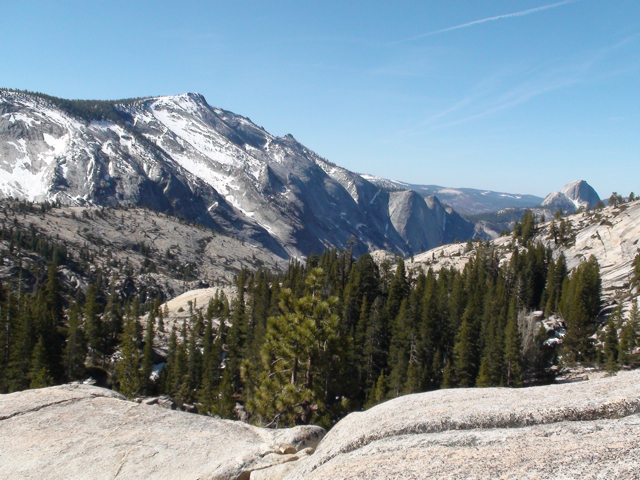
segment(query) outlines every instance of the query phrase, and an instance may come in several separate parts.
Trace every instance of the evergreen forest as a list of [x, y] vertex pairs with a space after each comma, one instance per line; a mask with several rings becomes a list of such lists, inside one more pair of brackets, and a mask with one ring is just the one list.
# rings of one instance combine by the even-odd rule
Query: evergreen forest
[[[78, 288], [74, 297], [64, 294], [58, 270], [68, 261], [66, 250], [47, 240], [32, 239], [32, 248], [42, 250], [49, 263], [42, 282], [28, 292], [20, 282], [7, 282], [0, 287], [0, 393], [6, 393], [98, 377], [128, 397], [167, 395], [180, 407], [188, 406], [202, 414], [244, 420], [270, 428], [312, 423], [329, 428], [349, 412], [362, 410], [402, 395], [445, 388], [472, 387], [519, 387], [551, 383], [560, 365], [601, 365], [612, 373], [624, 365], [637, 366], [639, 312], [635, 303], [626, 321], [619, 306], [608, 318], [605, 329], [598, 328], [602, 309], [600, 267], [592, 256], [570, 272], [562, 255], [555, 260], [550, 249], [532, 241], [536, 218], [527, 214], [514, 230], [510, 260], [501, 263], [492, 243], [481, 243], [463, 270], [446, 269], [425, 272], [408, 269], [403, 259], [378, 265], [369, 253], [356, 258], [351, 251], [328, 250], [308, 258], [306, 264], [291, 260], [284, 273], [242, 269], [236, 277], [237, 298], [228, 298], [220, 291], [203, 310], [191, 305], [190, 320], [168, 328], [161, 298], [140, 297], [115, 292], [115, 282], [96, 273], [86, 291]], [[561, 347], [555, 335], [531, 319], [534, 310], [557, 315], [566, 321]], [[166, 358], [159, 359], [154, 349], [158, 331], [169, 334]], [[635, 276], [640, 278], [640, 261], [636, 260]]]

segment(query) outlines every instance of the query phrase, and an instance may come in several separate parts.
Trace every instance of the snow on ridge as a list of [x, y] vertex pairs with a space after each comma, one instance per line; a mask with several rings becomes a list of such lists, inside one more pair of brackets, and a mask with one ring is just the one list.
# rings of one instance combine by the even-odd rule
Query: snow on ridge
[[436, 193], [443, 194], [460, 195], [464, 195], [464, 192], [461, 191], [456, 189], [450, 188], [445, 188], [438, 190], [438, 192]]
[[329, 176], [341, 185], [346, 190], [356, 203], [360, 202], [357, 187], [349, 172], [341, 167], [329, 164], [313, 153], [313, 158], [316, 164]]

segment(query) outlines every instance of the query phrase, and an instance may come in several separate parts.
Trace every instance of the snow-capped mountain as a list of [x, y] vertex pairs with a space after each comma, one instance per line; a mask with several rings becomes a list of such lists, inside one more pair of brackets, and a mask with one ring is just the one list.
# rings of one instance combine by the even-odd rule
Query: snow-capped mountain
[[569, 183], [564, 186], [561, 191], [552, 192], [545, 198], [541, 205], [543, 207], [560, 209], [565, 212], [572, 213], [582, 207], [594, 208], [601, 199], [593, 188], [585, 180], [578, 180]]
[[463, 240], [473, 235], [473, 227], [452, 211], [445, 211], [436, 198], [426, 202], [420, 195], [390, 193], [354, 173], [330, 163], [298, 142], [290, 135], [275, 137], [243, 116], [210, 106], [202, 96], [194, 93], [172, 96], [111, 102], [69, 101], [37, 94], [0, 90], [0, 195], [35, 201], [54, 200], [67, 204], [124, 205], [145, 205], [156, 210], [169, 212], [260, 244], [283, 257], [305, 255], [332, 246], [346, 248], [353, 239], [359, 252], [380, 247], [403, 254], [416, 253], [457, 238]]
[[539, 206], [543, 199], [534, 195], [506, 193], [468, 188], [452, 188], [435, 185], [429, 185], [411, 184], [395, 180], [390, 180], [363, 173], [362, 177], [388, 191], [411, 189], [426, 197], [435, 195], [443, 202], [449, 205], [462, 214], [473, 214], [495, 212], [509, 207], [522, 208]]

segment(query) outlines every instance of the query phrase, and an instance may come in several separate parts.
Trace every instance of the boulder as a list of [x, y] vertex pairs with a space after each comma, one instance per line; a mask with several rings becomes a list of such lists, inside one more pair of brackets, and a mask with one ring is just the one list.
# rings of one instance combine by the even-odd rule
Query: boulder
[[352, 413], [337, 424], [323, 439], [315, 453], [287, 476], [286, 480], [341, 479], [490, 478], [536, 479], [549, 478], [637, 478], [640, 468], [640, 371], [620, 372], [617, 376], [575, 383], [518, 389], [496, 388], [468, 389], [451, 389], [405, 396], [384, 403], [364, 412]]
[[238, 479], [247, 480], [253, 470], [260, 471], [261, 478], [280, 479], [287, 469], [275, 469], [266, 477], [270, 467], [297, 461], [309, 455], [325, 433], [322, 428], [313, 426], [277, 430], [260, 428], [240, 422], [217, 419], [129, 401], [113, 391], [88, 385], [66, 385], [0, 396], [0, 478], [53, 479]]

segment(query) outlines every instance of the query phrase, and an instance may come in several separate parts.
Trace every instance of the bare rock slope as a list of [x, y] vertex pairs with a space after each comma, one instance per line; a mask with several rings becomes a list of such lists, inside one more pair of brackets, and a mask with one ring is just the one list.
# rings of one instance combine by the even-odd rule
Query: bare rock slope
[[[606, 207], [601, 210], [578, 213], [564, 218], [569, 232], [564, 243], [556, 241], [551, 232], [552, 220], [539, 225], [534, 241], [538, 241], [551, 248], [556, 259], [561, 255], [565, 256], [569, 271], [593, 255], [599, 263], [602, 280], [604, 305], [609, 305], [628, 289], [633, 278], [633, 263], [636, 255], [640, 254], [640, 200], [619, 205]], [[461, 270], [476, 253], [477, 244], [473, 244], [470, 250], [466, 244], [452, 244], [439, 247], [415, 256], [413, 263], [407, 264], [410, 269], [419, 268], [426, 272], [430, 267], [436, 272], [443, 268], [455, 268]], [[516, 245], [511, 235], [500, 237], [490, 242], [503, 262], [509, 261]], [[554, 220], [556, 228], [559, 220]], [[628, 301], [624, 308], [628, 311]], [[376, 257], [383, 256], [377, 252]]]
[[155, 210], [171, 213], [261, 245], [280, 256], [304, 256], [331, 246], [346, 248], [352, 239], [357, 240], [356, 250], [363, 254], [370, 248], [383, 248], [407, 254], [436, 246], [443, 239], [424, 237], [432, 229], [439, 238], [446, 234], [447, 224], [434, 224], [423, 198], [409, 199], [410, 222], [419, 226], [401, 233], [403, 224], [391, 220], [390, 209], [407, 202], [391, 202], [389, 193], [354, 173], [332, 164], [298, 142], [291, 135], [273, 136], [247, 118], [209, 105], [200, 94], [191, 94], [111, 102], [72, 102], [45, 96], [0, 89], [0, 196], [37, 201], [54, 200], [71, 205], [144, 205]]
[[270, 480], [354, 479], [493, 478], [541, 479], [546, 478], [637, 478], [640, 466], [640, 371], [625, 371], [615, 376], [580, 382], [522, 389], [489, 388], [444, 390], [401, 397], [344, 418], [322, 439], [325, 430], [314, 426], [279, 430], [262, 429], [240, 422], [215, 419], [125, 400], [116, 392], [83, 385], [67, 385], [0, 396], [0, 478], [140, 478]]
[[618, 376], [577, 383], [518, 389], [491, 388], [477, 389], [450, 389], [401, 397], [360, 413], [353, 413], [341, 421], [326, 435], [314, 454], [288, 476], [286, 480], [339, 479], [496, 478], [540, 479], [545, 478], [637, 478], [640, 471], [640, 445], [637, 441], [640, 431], [640, 371], [622, 372]]
[[255, 427], [244, 423], [211, 418], [128, 401], [115, 392], [85, 385], [67, 385], [0, 396], [0, 478], [51, 479], [240, 479], [257, 478], [280, 478], [290, 462], [294, 462], [310, 453], [324, 433], [321, 427], [299, 427], [283, 430], [272, 430]]
[[574, 212], [581, 207], [586, 207], [593, 208], [600, 202], [600, 198], [594, 189], [584, 180], [578, 180], [566, 184], [561, 191], [549, 193], [540, 206], [544, 207], [560, 209], [567, 212]]

